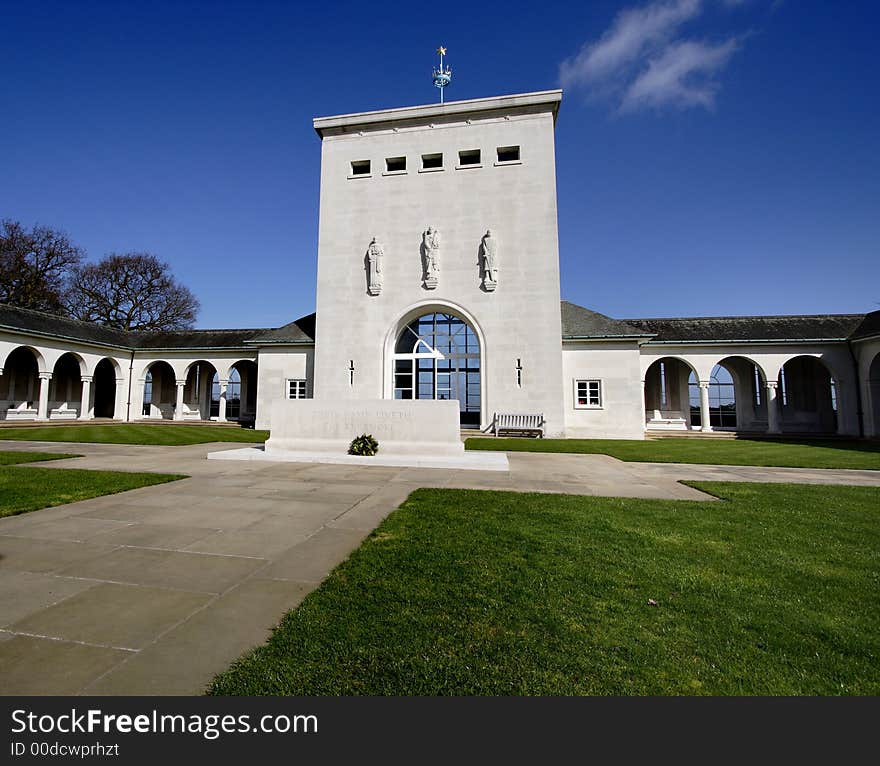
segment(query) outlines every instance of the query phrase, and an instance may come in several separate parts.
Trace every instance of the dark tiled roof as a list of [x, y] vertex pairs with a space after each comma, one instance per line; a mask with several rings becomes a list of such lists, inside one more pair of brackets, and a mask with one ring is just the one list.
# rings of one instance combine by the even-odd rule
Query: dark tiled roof
[[565, 301], [561, 301], [562, 337], [566, 339], [609, 338], [621, 338], [644, 337], [651, 334], [642, 328], [634, 326], [626, 321], [613, 319], [607, 316]]
[[219, 348], [241, 347], [256, 337], [266, 333], [267, 329], [223, 329], [219, 330], [189, 330], [145, 333], [130, 333], [133, 339], [135, 347], [139, 349]]
[[314, 343], [316, 314], [312, 313], [276, 329], [264, 332], [248, 342], [260, 344], [297, 344]]
[[[562, 335], [563, 339], [651, 338], [650, 342], [687, 342], [736, 341], [751, 342], [855, 339], [880, 335], [880, 310], [866, 314], [727, 317], [657, 318], [618, 320], [562, 300], [561, 305]], [[268, 344], [314, 344], [316, 314], [310, 314], [276, 329], [245, 329], [189, 330], [155, 333], [126, 332], [95, 324], [0, 304], [0, 328], [15, 330], [126, 349], [186, 349], [231, 348]]]
[[868, 313], [853, 333], [851, 337], [855, 339], [871, 337], [880, 335], [880, 310]]
[[16, 307], [0, 303], [0, 327], [16, 330], [21, 330], [37, 334], [127, 348], [132, 346], [131, 333], [105, 327], [94, 323], [75, 320], [41, 312]]
[[246, 347], [259, 339], [266, 338], [269, 343], [289, 342], [294, 343], [314, 342], [315, 314], [310, 315], [277, 329], [264, 328], [246, 329], [190, 330], [160, 332], [128, 332], [106, 327], [95, 323], [74, 320], [36, 311], [0, 304], [0, 328], [21, 331], [59, 338], [111, 346], [122, 349], [193, 349]]
[[849, 338], [865, 317], [861, 314], [840, 315], [764, 316], [734, 317], [713, 317], [628, 319], [624, 321], [656, 335], [651, 342], [763, 341], [806, 340], [836, 340]]

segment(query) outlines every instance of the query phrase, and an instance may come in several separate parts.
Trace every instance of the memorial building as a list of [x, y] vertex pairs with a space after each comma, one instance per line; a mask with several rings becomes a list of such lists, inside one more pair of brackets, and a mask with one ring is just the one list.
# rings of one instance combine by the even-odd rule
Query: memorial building
[[407, 412], [404, 401], [445, 400], [442, 412], [458, 418], [457, 428], [490, 431], [500, 423], [529, 423], [546, 436], [640, 438], [653, 431], [720, 430], [776, 434], [811, 433], [880, 436], [880, 312], [827, 315], [666, 318], [611, 318], [565, 301], [566, 275], [559, 270], [554, 131], [563, 93], [555, 90], [318, 118], [313, 121], [322, 149], [316, 311], [277, 328], [133, 333], [0, 305], [0, 420], [9, 421], [116, 419], [120, 420], [237, 421], [276, 431], [275, 415], [313, 398], [324, 416], [336, 406], [350, 419], [363, 401], [375, 413]]

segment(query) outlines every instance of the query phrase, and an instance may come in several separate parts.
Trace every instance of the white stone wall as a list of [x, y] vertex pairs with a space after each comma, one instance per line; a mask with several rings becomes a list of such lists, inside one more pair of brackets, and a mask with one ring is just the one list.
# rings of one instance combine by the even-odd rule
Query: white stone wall
[[[597, 342], [565, 342], [562, 353], [563, 369], [562, 395], [565, 414], [565, 436], [572, 438], [617, 438], [644, 439], [644, 426], [642, 396], [639, 374], [639, 350], [636, 342]], [[576, 408], [574, 382], [579, 379], [602, 380], [602, 403], [600, 408]]]
[[264, 347], [260, 349], [258, 362], [257, 409], [255, 428], [260, 429], [271, 429], [271, 415], [273, 403], [285, 399], [287, 395], [286, 384], [287, 379], [306, 379], [307, 397], [314, 397], [314, 365], [315, 351], [314, 346], [297, 345]]
[[[455, 104], [447, 104], [444, 113], [419, 118], [419, 110], [395, 110], [387, 122], [348, 128], [353, 132], [324, 136], [322, 146], [315, 375], [315, 397], [334, 400], [389, 398], [393, 395], [390, 357], [398, 331], [412, 318], [433, 311], [452, 312], [471, 322], [482, 342], [482, 427], [490, 426], [495, 411], [544, 412], [549, 434], [561, 434], [565, 426], [558, 382], [562, 376], [553, 112], [559, 96], [555, 94], [524, 108], [515, 100], [485, 99], [494, 109], [458, 114]], [[438, 229], [442, 238], [439, 284], [433, 291], [422, 286], [421, 235], [430, 225]], [[478, 256], [481, 238], [490, 228], [499, 241], [500, 273], [495, 292], [481, 290]], [[384, 284], [380, 295], [368, 295], [364, 258], [372, 236], [384, 246]], [[513, 145], [520, 146], [521, 163], [496, 165], [496, 148]], [[444, 170], [420, 173], [422, 154], [444, 153]], [[459, 151], [481, 149], [482, 167], [457, 168]], [[384, 175], [385, 158], [406, 156], [407, 173]], [[370, 159], [371, 177], [351, 177], [351, 161]], [[517, 358], [522, 364], [522, 385], [517, 385]], [[351, 362], [356, 367], [352, 382], [349, 372]]]

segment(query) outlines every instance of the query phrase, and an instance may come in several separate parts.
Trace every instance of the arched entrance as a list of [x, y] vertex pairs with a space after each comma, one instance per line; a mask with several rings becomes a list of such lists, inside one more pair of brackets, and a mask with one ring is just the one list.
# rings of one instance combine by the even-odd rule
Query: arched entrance
[[837, 387], [830, 371], [818, 358], [811, 356], [799, 356], [791, 359], [784, 364], [780, 372], [778, 382], [777, 402], [781, 416], [782, 431], [789, 433], [837, 433], [838, 415]]
[[249, 424], [255, 422], [257, 394], [257, 364], [249, 360], [240, 360], [231, 367], [229, 373], [229, 382], [227, 386], [227, 419], [236, 420], [243, 424]]
[[95, 369], [93, 386], [94, 394], [94, 418], [115, 418], [115, 413], [117, 393], [116, 388], [117, 370], [112, 361], [105, 357], [97, 365]]
[[3, 364], [3, 374], [0, 378], [0, 411], [5, 420], [34, 420], [37, 416], [37, 404], [40, 389], [38, 353], [28, 347], [19, 347], [10, 352]]
[[647, 428], [661, 430], [685, 430], [691, 427], [691, 409], [689, 405], [688, 380], [695, 374], [694, 369], [689, 363], [676, 357], [664, 357], [654, 361], [647, 369], [645, 375], [645, 404]]
[[459, 400], [460, 422], [463, 427], [479, 428], [481, 416], [481, 351], [478, 337], [471, 325], [455, 314], [436, 311], [424, 314], [408, 322], [398, 334], [392, 358], [393, 399], [416, 399]]
[[142, 412], [142, 416], [146, 418], [165, 419], [173, 419], [176, 402], [176, 382], [174, 370], [166, 361], [156, 361], [151, 364], [145, 373]]
[[[713, 429], [747, 431], [765, 431], [767, 426], [765, 383], [761, 369], [751, 360], [745, 357], [734, 356], [721, 360], [711, 371], [708, 391], [710, 424]], [[692, 425], [702, 426], [699, 382], [692, 372], [689, 378], [689, 397]]]
[[83, 385], [81, 376], [82, 360], [71, 352], [67, 352], [58, 358], [54, 366], [49, 395], [49, 419], [75, 419], [78, 415], [81, 408], [82, 392]]
[[215, 365], [203, 360], [191, 363], [187, 371], [184, 392], [184, 408], [181, 419], [186, 420], [208, 420], [215, 405], [212, 398], [213, 382], [217, 378]]
[[874, 358], [869, 368], [868, 385], [868, 394], [872, 412], [872, 428], [869, 434], [875, 437], [880, 437], [880, 352]]

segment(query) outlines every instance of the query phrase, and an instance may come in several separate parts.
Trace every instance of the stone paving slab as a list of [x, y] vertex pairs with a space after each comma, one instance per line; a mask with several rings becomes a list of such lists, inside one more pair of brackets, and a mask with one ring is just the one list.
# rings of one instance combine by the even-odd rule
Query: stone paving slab
[[9, 626], [8, 630], [13, 633], [61, 639], [93, 645], [134, 650], [142, 648], [153, 641], [161, 634], [189, 616], [212, 598], [203, 593], [110, 583], [99, 583], [94, 586]]
[[325, 578], [337, 563], [347, 558], [360, 544], [370, 531], [365, 530], [324, 527], [307, 540], [290, 549], [261, 571], [261, 576], [273, 579], [280, 579], [318, 583]]
[[19, 635], [11, 635], [8, 640], [0, 642], [0, 683], [4, 695], [71, 695], [79, 693], [87, 684], [127, 658], [129, 652], [121, 650]]
[[0, 629], [36, 613], [45, 610], [63, 600], [95, 585], [93, 582], [69, 578], [58, 577], [41, 573], [0, 570]]
[[711, 497], [681, 484], [680, 480], [779, 481], [880, 486], [880, 472], [666, 464], [626, 463], [601, 455], [509, 453], [510, 472], [211, 461], [205, 459], [207, 452], [241, 445], [204, 444], [180, 447], [4, 442], [2, 450], [76, 452], [84, 457], [40, 464], [45, 467], [185, 473], [190, 478], [0, 520], [0, 689], [7, 694], [198, 694], [239, 655], [265, 640], [270, 629], [361, 543], [377, 524], [419, 487], [447, 487], [711, 501]]
[[106, 674], [99, 677], [83, 691], [87, 694], [102, 695], [149, 695], [166, 694], [189, 695], [202, 693], [219, 670], [223, 670], [245, 652], [265, 642], [282, 615], [299, 604], [315, 584], [258, 579], [253, 579], [243, 583], [163, 636], [160, 640], [135, 655], [127, 657]]
[[93, 543], [31, 539], [24, 537], [3, 536], [5, 518], [0, 520], [0, 570], [12, 570], [20, 572], [54, 572], [77, 562], [88, 561], [112, 551], [116, 546]]
[[164, 587], [208, 593], [221, 593], [265, 564], [265, 559], [238, 556], [220, 555], [130, 547], [125, 546], [94, 558], [79, 561], [59, 571], [58, 574], [108, 582]]

